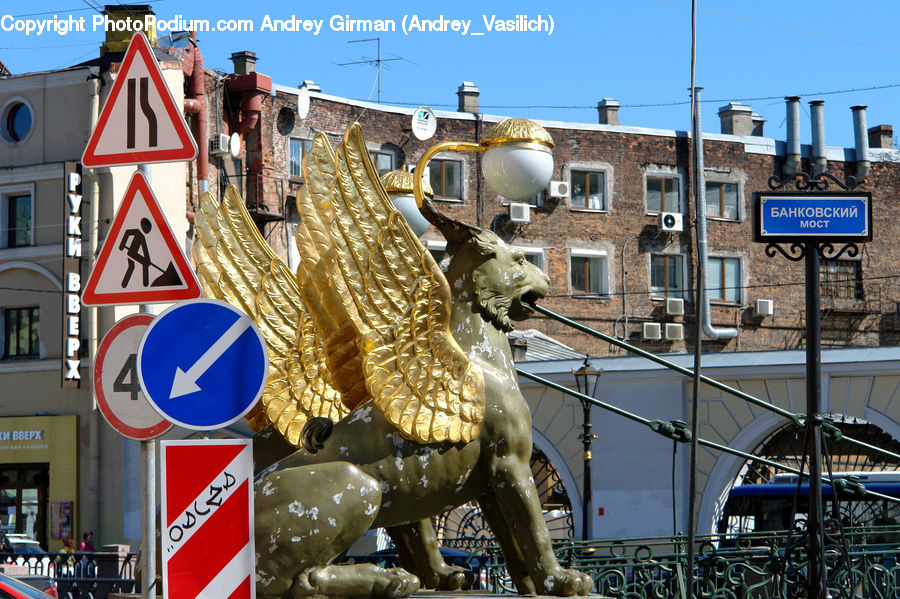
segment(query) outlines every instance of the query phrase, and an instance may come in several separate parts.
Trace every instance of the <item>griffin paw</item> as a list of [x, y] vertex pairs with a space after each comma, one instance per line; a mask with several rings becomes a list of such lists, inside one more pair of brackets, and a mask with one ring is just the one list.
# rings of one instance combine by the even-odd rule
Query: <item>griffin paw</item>
[[585, 595], [590, 592], [593, 586], [593, 580], [589, 575], [576, 570], [559, 568], [555, 572], [545, 577], [542, 582], [543, 592], [548, 595], [570, 597], [568, 596]]

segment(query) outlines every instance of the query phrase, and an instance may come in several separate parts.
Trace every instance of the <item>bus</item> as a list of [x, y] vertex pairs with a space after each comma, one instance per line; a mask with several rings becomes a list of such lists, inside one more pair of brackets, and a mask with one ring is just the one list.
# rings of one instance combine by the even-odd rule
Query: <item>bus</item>
[[[777, 474], [765, 483], [734, 486], [730, 491], [717, 526], [717, 532], [721, 534], [733, 534], [789, 530], [797, 522], [806, 520], [809, 504], [809, 485], [807, 481], [801, 484], [794, 514], [794, 503], [798, 488], [798, 476], [794, 474]], [[900, 502], [869, 495], [857, 496], [838, 492], [838, 518], [845, 527], [900, 526]], [[873, 471], [834, 473], [834, 479], [856, 477], [868, 491], [900, 499], [900, 472]], [[823, 515], [826, 519], [835, 517], [832, 486], [822, 482]], [[882, 539], [883, 542], [892, 543], [900, 540]]]

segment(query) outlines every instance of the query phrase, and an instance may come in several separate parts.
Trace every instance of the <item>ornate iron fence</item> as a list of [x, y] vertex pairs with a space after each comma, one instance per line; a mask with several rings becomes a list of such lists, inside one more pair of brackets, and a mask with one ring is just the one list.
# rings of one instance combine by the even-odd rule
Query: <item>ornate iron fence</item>
[[54, 553], [30, 554], [0, 553], [0, 563], [15, 564], [28, 567], [28, 577], [43, 577], [55, 580], [59, 599], [106, 599], [107, 595], [114, 592], [127, 593], [132, 592], [135, 587], [135, 579], [136, 553], [116, 553], [98, 552], [96, 553]]
[[[705, 599], [790, 599], [806, 596], [806, 556], [805, 531], [798, 531], [697, 537], [698, 546], [695, 559], [693, 597]], [[622, 599], [663, 599], [686, 597], [687, 536], [628, 539], [605, 541], [557, 543], [553, 547], [562, 566], [590, 573], [595, 582], [594, 591], [604, 596]], [[833, 529], [827, 545], [825, 561], [829, 594], [834, 599], [900, 599], [900, 526], [867, 528]], [[492, 592], [516, 592], [504, 568], [502, 552], [495, 546], [487, 549], [490, 558], [487, 567]]]

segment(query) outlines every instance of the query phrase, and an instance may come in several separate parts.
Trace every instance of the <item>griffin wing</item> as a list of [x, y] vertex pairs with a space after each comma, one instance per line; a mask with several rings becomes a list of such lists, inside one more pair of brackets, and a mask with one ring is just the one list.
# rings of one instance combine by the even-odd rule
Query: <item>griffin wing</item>
[[252, 428], [257, 431], [270, 423], [294, 446], [299, 446], [301, 430], [309, 417], [319, 416], [338, 421], [348, 412], [332, 382], [330, 370], [325, 366], [325, 351], [308, 311], [304, 310], [296, 278], [262, 238], [235, 187], [228, 186], [221, 204], [208, 192], [201, 198], [201, 210], [194, 215], [198, 240], [192, 248], [200, 283], [207, 297], [224, 300], [240, 308], [254, 320], [268, 345], [270, 367], [267, 385], [260, 402], [248, 417]]
[[423, 443], [469, 441], [477, 436], [484, 413], [484, 378], [481, 369], [469, 360], [450, 333], [451, 292], [445, 276], [388, 197], [370, 160], [358, 123], [347, 129], [343, 143], [335, 153], [323, 134], [317, 134], [302, 166], [308, 191], [299, 202], [302, 223], [297, 229], [298, 248], [302, 257], [298, 276], [303, 297], [321, 334], [333, 380], [340, 380], [345, 405], [351, 408], [371, 396], [377, 409], [406, 437]]

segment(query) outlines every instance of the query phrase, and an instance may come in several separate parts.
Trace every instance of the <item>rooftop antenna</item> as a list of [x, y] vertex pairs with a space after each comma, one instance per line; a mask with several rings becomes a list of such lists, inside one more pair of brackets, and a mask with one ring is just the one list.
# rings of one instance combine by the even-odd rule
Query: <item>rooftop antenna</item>
[[378, 103], [381, 104], [381, 77], [382, 63], [403, 60], [405, 59], [395, 55], [391, 58], [382, 59], [380, 45], [380, 36], [373, 38], [369, 38], [349, 41], [346, 43], [352, 43], [369, 42], [373, 41], [377, 42], [377, 56], [375, 59], [363, 56], [361, 60], [343, 63], [338, 63], [338, 66], [345, 66], [361, 64], [366, 64], [374, 66], [378, 69], [376, 78], [377, 84]]

